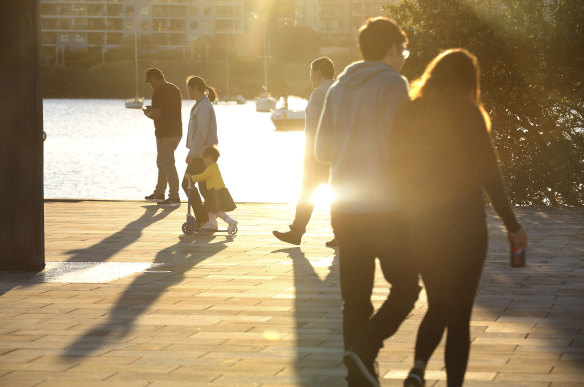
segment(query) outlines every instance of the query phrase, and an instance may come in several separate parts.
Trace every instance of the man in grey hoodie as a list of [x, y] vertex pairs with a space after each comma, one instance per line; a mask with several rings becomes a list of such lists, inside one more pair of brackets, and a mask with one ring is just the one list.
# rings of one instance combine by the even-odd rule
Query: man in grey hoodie
[[[409, 236], [388, 179], [388, 150], [387, 139], [394, 113], [400, 104], [408, 99], [408, 82], [399, 73], [409, 52], [406, 50], [407, 38], [403, 30], [390, 19], [381, 17], [369, 19], [359, 30], [359, 46], [364, 60], [349, 65], [328, 91], [316, 138], [315, 153], [317, 160], [331, 165], [331, 187], [335, 196], [331, 211], [331, 222], [339, 248], [340, 279], [343, 302], [343, 334], [345, 350], [344, 361], [347, 366], [349, 386], [380, 385], [375, 368], [375, 360], [384, 340], [394, 334], [412, 309], [420, 291], [417, 272], [409, 247]], [[384, 277], [391, 285], [391, 292], [382, 306], [375, 314], [371, 300], [376, 260], [378, 257]]]

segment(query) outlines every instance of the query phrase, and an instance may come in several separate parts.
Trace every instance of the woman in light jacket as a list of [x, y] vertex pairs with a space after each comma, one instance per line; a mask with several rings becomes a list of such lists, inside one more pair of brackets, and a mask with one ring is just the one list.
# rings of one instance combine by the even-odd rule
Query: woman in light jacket
[[[202, 155], [203, 150], [208, 146], [218, 144], [216, 116], [212, 103], [216, 98], [217, 94], [213, 87], [207, 86], [203, 78], [192, 75], [186, 78], [186, 84], [189, 97], [197, 102], [191, 110], [186, 141], [186, 146], [189, 150], [188, 154], [186, 158], [187, 168], [185, 174], [192, 175], [199, 174], [204, 171], [206, 167]], [[205, 199], [207, 192], [206, 183], [203, 181], [198, 183], [198, 191], [194, 186], [191, 190], [191, 204], [198, 227], [208, 222], [208, 216], [202, 205], [201, 194]], [[182, 186], [188, 196], [188, 180], [183, 178]]]

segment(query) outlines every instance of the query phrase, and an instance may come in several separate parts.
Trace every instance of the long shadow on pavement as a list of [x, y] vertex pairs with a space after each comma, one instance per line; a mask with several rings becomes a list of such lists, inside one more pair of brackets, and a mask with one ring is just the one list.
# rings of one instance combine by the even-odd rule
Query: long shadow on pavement
[[[42, 272], [38, 273], [21, 273], [7, 272], [1, 274], [2, 283], [0, 286], [0, 296], [15, 287], [26, 287], [33, 286], [38, 283], [46, 282], [50, 282], [50, 279], [63, 273], [71, 274], [77, 271], [85, 270], [89, 267], [97, 265], [108, 260], [128, 246], [135, 242], [142, 236], [143, 230], [156, 222], [164, 219], [177, 208], [164, 208], [157, 205], [143, 205], [144, 213], [138, 218], [130, 222], [120, 230], [92, 245], [82, 249], [67, 250], [66, 254], [73, 255], [65, 261], [65, 264], [53, 269], [46, 269]], [[74, 262], [83, 262], [88, 264], [86, 265], [66, 264]]]
[[[133, 330], [136, 323], [153, 305], [156, 301], [172, 287], [181, 283], [185, 278], [185, 273], [206, 259], [214, 256], [227, 247], [226, 243], [233, 238], [220, 238], [218, 242], [211, 243], [216, 237], [209, 235], [196, 235], [192, 237], [181, 237], [180, 241], [162, 250], [157, 253], [154, 262], [163, 264], [134, 278], [117, 301], [109, 313], [109, 318], [98, 326], [91, 329], [73, 343], [62, 356], [67, 357], [73, 357], [88, 356], [97, 350], [113, 343], [123, 342]], [[161, 316], [152, 315], [145, 316], [147, 325], [156, 326], [165, 325], [164, 323], [155, 321]], [[203, 239], [204, 246], [200, 243], [195, 243]]]
[[88, 256], [96, 255], [95, 251], [99, 251], [99, 257], [96, 257], [96, 261], [102, 262], [107, 260], [117, 253], [138, 240], [142, 235], [143, 230], [158, 221], [162, 220], [179, 207], [166, 208], [155, 205], [143, 205], [145, 212], [140, 217], [124, 226], [124, 228], [105, 238], [99, 242], [86, 248], [69, 250], [65, 253], [73, 255], [66, 261], [70, 262], [83, 261], [87, 261]]
[[[339, 381], [339, 385], [344, 385], [344, 369], [341, 365], [342, 353], [341, 301], [339, 283], [338, 258], [336, 253], [331, 263], [324, 258], [313, 260], [307, 258], [305, 253], [298, 247], [277, 250], [272, 253], [287, 253], [293, 262], [294, 285], [295, 289], [294, 308], [296, 343], [295, 371], [298, 385], [305, 386], [312, 386], [319, 385], [325, 381], [330, 383], [332, 378]], [[321, 279], [312, 263], [320, 266], [327, 265], [329, 270], [325, 278]]]

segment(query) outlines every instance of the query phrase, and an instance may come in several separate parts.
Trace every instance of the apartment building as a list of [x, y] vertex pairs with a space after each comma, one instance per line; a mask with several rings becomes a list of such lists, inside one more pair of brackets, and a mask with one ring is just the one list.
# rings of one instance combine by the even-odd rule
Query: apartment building
[[[269, 2], [262, 0], [40, 0], [41, 10], [41, 51], [44, 61], [51, 63], [62, 63], [65, 50], [91, 52], [103, 58], [105, 53], [111, 49], [132, 45], [136, 36], [142, 50], [191, 50], [198, 39], [245, 33], [246, 28], [269, 16], [260, 14], [268, 9]], [[313, 28], [321, 37], [325, 46], [352, 46], [356, 40], [356, 31], [367, 17], [383, 15], [382, 6], [396, 0], [273, 0], [272, 5], [279, 1], [279, 7], [294, 10], [284, 16], [293, 25]]]
[[356, 42], [358, 29], [368, 17], [381, 16], [386, 16], [381, 7], [397, 0], [295, 0], [295, 22], [297, 26], [309, 27], [315, 30], [322, 38], [325, 45], [338, 46], [350, 45]]
[[124, 44], [131, 44], [136, 36], [140, 43], [155, 50], [173, 49], [185, 49], [191, 47], [196, 40], [202, 37], [213, 37], [223, 34], [239, 34], [243, 32], [243, 0], [41, 0], [41, 52], [44, 60], [58, 63], [65, 50], [80, 51], [94, 51], [103, 54], [113, 48], [118, 48]]

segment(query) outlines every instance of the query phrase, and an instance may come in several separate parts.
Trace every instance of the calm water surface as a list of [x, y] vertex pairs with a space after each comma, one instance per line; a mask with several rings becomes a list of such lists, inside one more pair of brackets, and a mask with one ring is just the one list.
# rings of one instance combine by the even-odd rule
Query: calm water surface
[[[141, 200], [154, 189], [157, 174], [156, 161], [156, 148], [153, 124], [139, 109], [125, 109], [123, 100], [93, 99], [44, 99], [44, 129], [48, 137], [44, 144], [44, 185], [46, 198], [128, 199]], [[218, 162], [225, 182], [237, 202], [295, 202], [299, 192], [304, 139], [303, 132], [276, 132], [267, 113], [256, 113], [254, 101], [244, 105], [222, 104], [215, 105], [218, 124], [219, 147], [222, 154]], [[182, 109], [183, 121], [183, 138], [175, 153], [177, 169], [180, 177], [185, 172], [187, 151], [185, 141], [189, 114], [194, 101], [184, 100]], [[304, 108], [306, 101], [296, 101], [294, 108]], [[321, 198], [327, 196], [326, 190], [322, 190]], [[181, 191], [181, 199], [187, 198]]]

